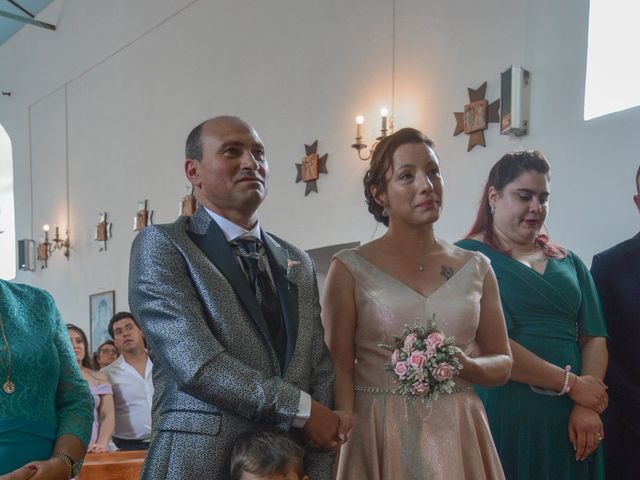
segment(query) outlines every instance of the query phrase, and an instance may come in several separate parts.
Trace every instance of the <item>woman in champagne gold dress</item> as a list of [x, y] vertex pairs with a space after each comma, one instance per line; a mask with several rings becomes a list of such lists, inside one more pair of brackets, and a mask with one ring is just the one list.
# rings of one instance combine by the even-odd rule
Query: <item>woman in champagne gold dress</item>
[[[472, 388], [472, 384], [499, 385], [507, 381], [511, 366], [510, 352], [495, 277], [486, 256], [462, 250], [435, 236], [434, 223], [440, 218], [443, 196], [443, 184], [438, 157], [431, 141], [415, 129], [403, 129], [382, 140], [378, 145], [364, 180], [365, 193], [370, 213], [389, 228], [383, 236], [356, 249], [338, 252], [332, 264], [326, 282], [323, 309], [326, 338], [336, 367], [335, 406], [346, 417], [352, 415], [352, 429], [340, 452], [337, 479], [415, 479], [498, 480], [504, 478], [482, 404]], [[393, 337], [402, 335], [405, 325], [426, 324], [434, 315], [438, 329], [445, 335], [454, 337], [462, 366], [453, 393], [442, 396], [430, 404], [417, 397], [396, 395], [392, 373], [384, 370], [391, 356], [378, 345], [393, 343]]]

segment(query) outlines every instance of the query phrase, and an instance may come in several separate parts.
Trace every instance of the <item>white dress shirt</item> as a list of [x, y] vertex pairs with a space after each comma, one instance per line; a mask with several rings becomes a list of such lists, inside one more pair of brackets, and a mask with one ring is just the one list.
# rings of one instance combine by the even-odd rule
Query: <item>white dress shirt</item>
[[143, 378], [134, 367], [127, 363], [122, 354], [113, 363], [100, 370], [106, 375], [112, 386], [115, 409], [115, 424], [114, 437], [126, 440], [149, 440], [151, 432], [151, 411], [154, 389], [152, 381], [152, 363], [148, 356]]
[[[214, 220], [220, 228], [228, 242], [230, 242], [239, 238], [262, 239], [260, 226], [258, 220], [252, 230], [247, 230], [205, 207], [205, 209]], [[303, 428], [310, 416], [312, 400], [308, 393], [301, 390], [297, 414], [293, 422], [293, 427]], [[270, 267], [267, 262], [268, 275], [273, 279]]]

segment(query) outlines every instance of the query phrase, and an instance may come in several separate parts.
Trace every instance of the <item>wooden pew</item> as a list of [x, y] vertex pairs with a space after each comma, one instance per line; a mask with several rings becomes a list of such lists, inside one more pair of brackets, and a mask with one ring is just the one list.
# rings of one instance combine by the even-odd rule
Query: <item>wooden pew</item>
[[85, 458], [79, 480], [139, 480], [144, 460], [147, 453], [146, 449], [141, 451], [118, 451], [106, 453], [88, 453]]

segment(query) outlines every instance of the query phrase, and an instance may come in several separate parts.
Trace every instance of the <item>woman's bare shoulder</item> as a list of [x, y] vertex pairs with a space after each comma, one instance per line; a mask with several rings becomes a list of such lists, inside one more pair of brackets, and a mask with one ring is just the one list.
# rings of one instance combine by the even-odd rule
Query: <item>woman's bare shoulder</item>
[[469, 260], [474, 254], [474, 252], [461, 248], [446, 240], [438, 238], [438, 242], [443, 249], [445, 254], [453, 263], [462, 264]]

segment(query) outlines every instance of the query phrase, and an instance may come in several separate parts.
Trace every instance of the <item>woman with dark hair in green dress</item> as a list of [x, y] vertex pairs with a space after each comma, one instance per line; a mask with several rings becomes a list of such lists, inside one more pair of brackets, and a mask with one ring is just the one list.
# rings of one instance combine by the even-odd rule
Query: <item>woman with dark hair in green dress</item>
[[542, 233], [549, 203], [549, 163], [539, 151], [524, 151], [507, 154], [493, 166], [484, 190], [476, 220], [466, 239], [458, 243], [460, 247], [480, 252], [489, 257], [497, 277], [513, 356], [512, 378], [505, 386], [477, 389], [486, 409], [491, 430], [508, 480], [538, 480], [542, 479], [581, 480], [604, 479], [603, 449], [599, 445], [605, 435], [600, 417], [607, 405], [606, 387], [602, 381], [607, 367], [606, 332], [605, 321], [596, 289], [587, 268], [576, 255], [554, 244]]

